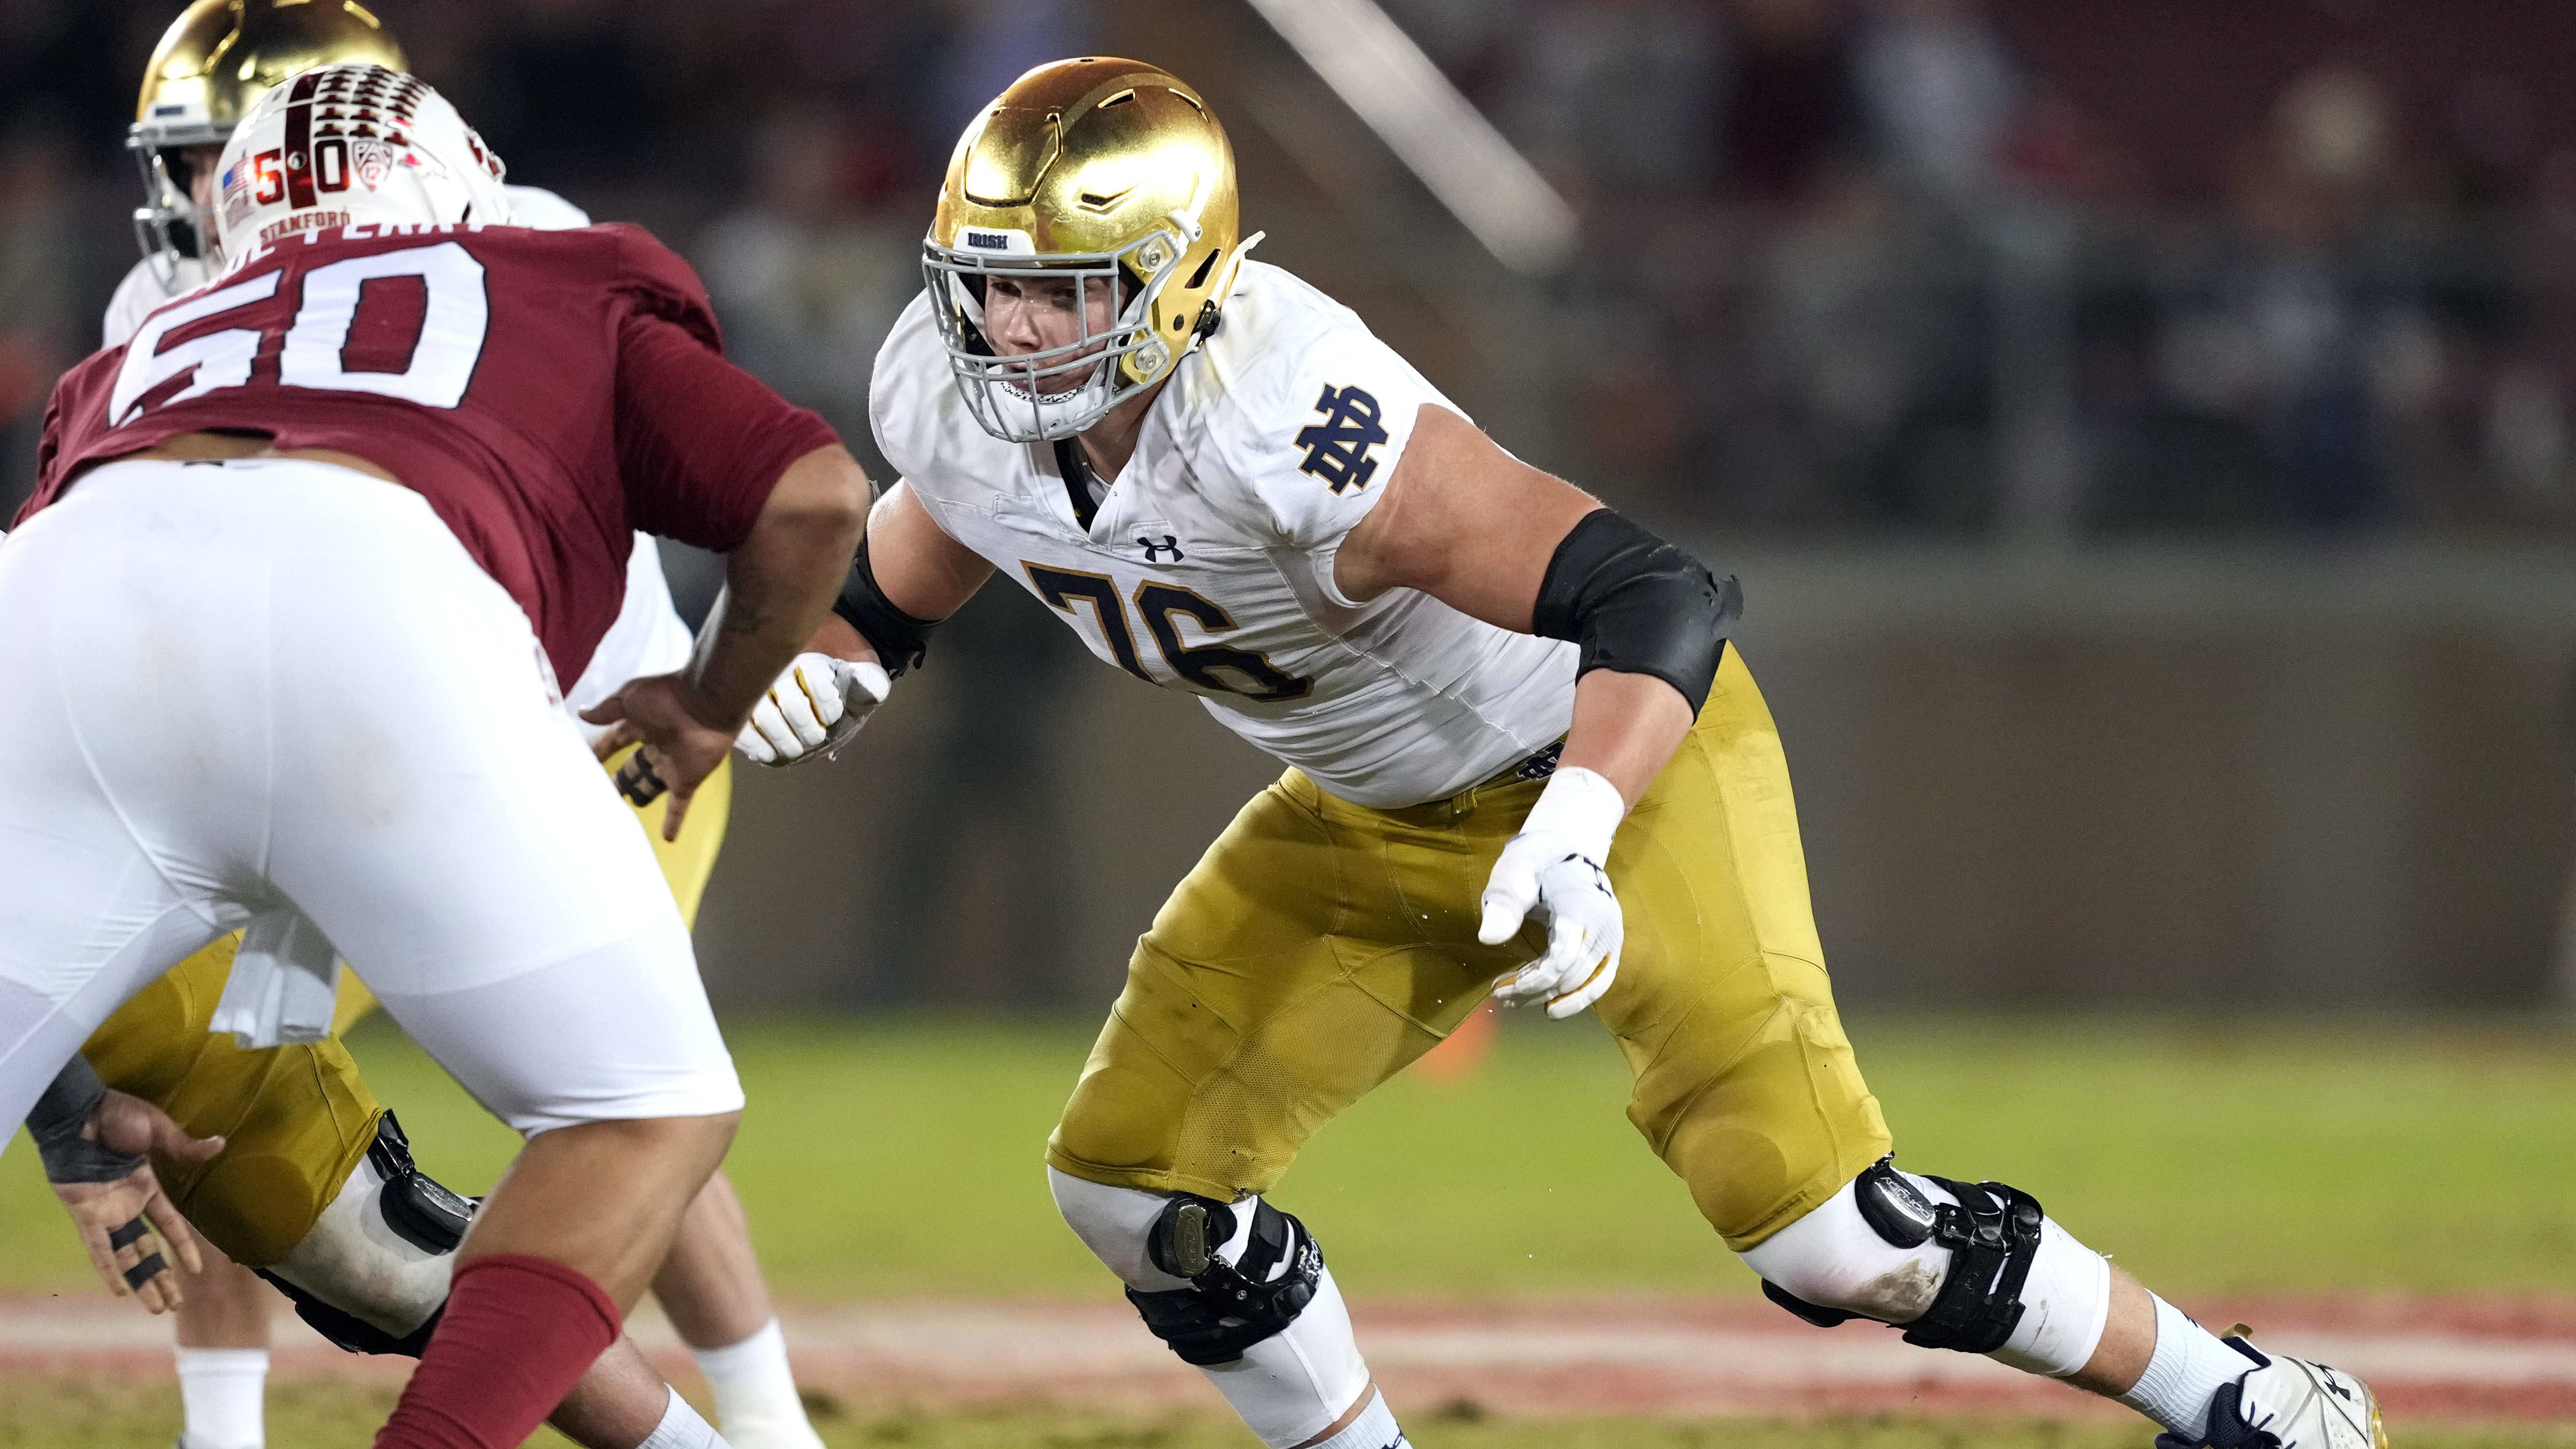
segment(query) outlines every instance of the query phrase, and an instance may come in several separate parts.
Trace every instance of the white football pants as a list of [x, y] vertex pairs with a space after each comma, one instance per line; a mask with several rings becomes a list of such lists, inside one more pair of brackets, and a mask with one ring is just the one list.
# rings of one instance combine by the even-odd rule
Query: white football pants
[[104, 465], [0, 545], [0, 1042], [0, 1122], [14, 1122], [100, 1020], [186, 955], [268, 908], [300, 910], [358, 967], [389, 1013], [477, 1099], [524, 1134], [591, 1120], [710, 1115], [739, 1109], [744, 1099], [697, 976], [687, 934], [646, 842], [563, 712], [528, 620], [416, 492], [310, 461], [216, 463], [129, 462]]

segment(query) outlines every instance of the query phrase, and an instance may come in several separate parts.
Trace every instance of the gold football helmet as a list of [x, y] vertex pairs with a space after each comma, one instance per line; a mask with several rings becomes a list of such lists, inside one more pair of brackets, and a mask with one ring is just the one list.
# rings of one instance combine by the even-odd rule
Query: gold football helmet
[[[1023, 443], [1070, 437], [1168, 375], [1192, 346], [1214, 330], [1245, 252], [1260, 239], [1240, 237], [1235, 163], [1224, 131], [1192, 88], [1156, 67], [1124, 59], [1086, 58], [1043, 64], [1020, 77], [968, 125], [952, 156], [923, 255], [930, 300], [960, 389], [978, 423], [996, 437]], [[999, 357], [982, 330], [985, 279], [1014, 272], [1071, 280], [1085, 336], [1075, 343], [1014, 357]], [[1088, 320], [1093, 287], [1108, 288], [1110, 324], [1095, 333]]]
[[277, 83], [310, 69], [335, 62], [360, 62], [405, 72], [409, 65], [400, 47], [370, 12], [352, 0], [196, 0], [166, 30], [147, 65], [128, 142], [142, 175], [146, 203], [133, 214], [139, 244], [165, 290], [175, 286], [177, 259], [198, 253], [210, 221], [192, 199], [188, 149], [223, 146], [252, 103]]

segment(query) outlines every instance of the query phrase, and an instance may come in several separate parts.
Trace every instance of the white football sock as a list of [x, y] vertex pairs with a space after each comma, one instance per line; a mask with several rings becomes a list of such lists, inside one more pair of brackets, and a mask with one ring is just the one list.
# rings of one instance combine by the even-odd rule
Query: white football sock
[[728, 1449], [726, 1443], [675, 1389], [669, 1392], [665, 1414], [659, 1426], [634, 1449]]
[[271, 1361], [266, 1349], [200, 1349], [181, 1347], [175, 1351], [183, 1404], [183, 1449], [264, 1449], [264, 1384]]
[[774, 1318], [751, 1336], [734, 1344], [712, 1349], [691, 1348], [692, 1355], [710, 1386], [724, 1433], [735, 1449], [822, 1449], [822, 1442], [809, 1423], [791, 1369], [780, 1323]]
[[2139, 1381], [2118, 1399], [2169, 1430], [2198, 1442], [2206, 1435], [2208, 1406], [2216, 1391], [2246, 1374], [2257, 1365], [2161, 1298], [2155, 1298], [2157, 1336], [2151, 1360]]

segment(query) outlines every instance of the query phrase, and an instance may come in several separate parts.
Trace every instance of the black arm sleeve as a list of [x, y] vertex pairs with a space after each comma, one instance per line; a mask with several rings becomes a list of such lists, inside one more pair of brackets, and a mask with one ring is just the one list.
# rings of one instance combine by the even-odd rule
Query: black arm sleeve
[[877, 654], [889, 677], [899, 677], [908, 669], [918, 667], [925, 656], [928, 636], [938, 621], [919, 620], [895, 607], [885, 596], [873, 575], [867, 538], [863, 535], [833, 611], [857, 630]]
[[105, 1094], [105, 1086], [85, 1058], [75, 1053], [37, 1100], [25, 1121], [49, 1183], [93, 1183], [117, 1181], [141, 1167], [144, 1158], [113, 1153], [82, 1136], [83, 1130]]
[[1533, 634], [1580, 644], [1579, 674], [1598, 669], [1647, 674], [1668, 682], [1688, 700], [1695, 715], [1704, 704], [1733, 624], [1741, 612], [1741, 590], [1733, 577], [1720, 580], [1696, 560], [1606, 508], [1583, 517], [1559, 545], [1542, 580], [1533, 615]]

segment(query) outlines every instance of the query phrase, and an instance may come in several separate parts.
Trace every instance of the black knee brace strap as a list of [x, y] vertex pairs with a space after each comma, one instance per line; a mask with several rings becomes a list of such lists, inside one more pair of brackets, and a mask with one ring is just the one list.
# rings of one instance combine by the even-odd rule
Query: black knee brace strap
[[402, 1239], [432, 1255], [454, 1252], [470, 1224], [476, 1203], [450, 1190], [418, 1170], [409, 1151], [408, 1141], [392, 1111], [387, 1110], [380, 1117], [376, 1142], [369, 1149], [368, 1160], [385, 1180], [378, 1200], [388, 1226]]
[[443, 1305], [409, 1335], [398, 1338], [323, 1301], [268, 1270], [255, 1271], [290, 1299], [298, 1316], [323, 1337], [345, 1352], [419, 1358], [443, 1315]]
[[1126, 1291], [1149, 1329], [1187, 1363], [1206, 1367], [1240, 1360], [1249, 1348], [1282, 1332], [1314, 1298], [1321, 1271], [1320, 1249], [1299, 1220], [1263, 1201], [1255, 1207], [1249, 1239], [1236, 1264], [1228, 1264], [1217, 1252], [1235, 1235], [1235, 1209], [1207, 1198], [1181, 1194], [1168, 1203], [1148, 1233], [1148, 1257], [1159, 1270], [1190, 1280], [1189, 1288], [1149, 1293]]
[[[1854, 1181], [1856, 1205], [1873, 1230], [1892, 1245], [1910, 1249], [1931, 1240], [1952, 1250], [1951, 1262], [1930, 1308], [1903, 1328], [1906, 1343], [1984, 1355], [2002, 1347], [2025, 1312], [2019, 1296], [2040, 1242], [2045, 1213], [2034, 1196], [1998, 1182], [1966, 1183], [1929, 1175], [1928, 1179], [1956, 1196], [1956, 1204], [1934, 1204], [1892, 1167], [1892, 1157], [1882, 1159]], [[1808, 1322], [1828, 1328], [1864, 1315], [1808, 1303], [1765, 1281], [1765, 1296]]]

